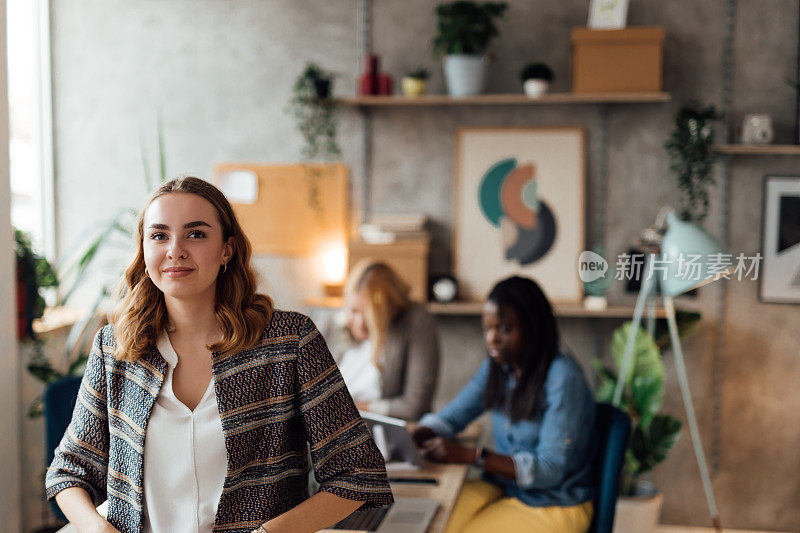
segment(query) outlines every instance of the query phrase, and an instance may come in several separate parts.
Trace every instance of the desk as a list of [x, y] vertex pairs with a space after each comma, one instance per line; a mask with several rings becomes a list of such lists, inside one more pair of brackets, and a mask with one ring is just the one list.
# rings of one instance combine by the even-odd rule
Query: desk
[[[389, 473], [389, 477], [416, 478], [435, 478], [439, 481], [437, 485], [400, 483], [390, 485], [395, 498], [405, 497], [412, 498], [428, 498], [437, 500], [440, 504], [426, 533], [442, 533], [446, 526], [466, 475], [469, 465], [459, 464], [444, 464], [427, 462], [424, 468], [417, 470], [396, 470], [392, 469]], [[317, 533], [347, 533], [341, 530], [324, 529]]]
[[395, 484], [391, 485], [394, 498], [403, 497], [431, 498], [439, 501], [440, 505], [428, 529], [428, 533], [440, 533], [444, 530], [464, 481], [469, 465], [461, 464], [451, 464], [427, 463], [425, 468], [415, 471], [391, 472], [389, 477], [416, 477], [429, 478], [434, 477], [439, 481], [438, 485], [431, 485]]

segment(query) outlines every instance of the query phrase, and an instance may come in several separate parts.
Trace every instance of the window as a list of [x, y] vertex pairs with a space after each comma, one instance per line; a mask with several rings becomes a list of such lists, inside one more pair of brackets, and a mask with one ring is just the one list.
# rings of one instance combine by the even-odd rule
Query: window
[[49, 258], [55, 258], [52, 164], [52, 139], [49, 46], [49, 0], [7, 0], [8, 72], [10, 143], [11, 219], [14, 226], [30, 234], [35, 248]]

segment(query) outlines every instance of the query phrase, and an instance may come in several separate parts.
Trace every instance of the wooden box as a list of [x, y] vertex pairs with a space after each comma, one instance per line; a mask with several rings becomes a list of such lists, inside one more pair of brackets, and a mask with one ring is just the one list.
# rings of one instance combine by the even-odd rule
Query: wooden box
[[572, 89], [574, 93], [626, 92], [660, 92], [662, 88], [662, 74], [664, 29], [660, 27], [639, 26], [616, 30], [595, 30], [584, 27], [577, 27], [573, 29], [571, 37], [572, 47]]
[[348, 272], [360, 259], [371, 258], [381, 260], [394, 269], [409, 285], [411, 289], [410, 296], [412, 300], [419, 302], [427, 301], [428, 260], [429, 246], [429, 238], [401, 238], [390, 244], [369, 244], [359, 240], [351, 241], [349, 247]]

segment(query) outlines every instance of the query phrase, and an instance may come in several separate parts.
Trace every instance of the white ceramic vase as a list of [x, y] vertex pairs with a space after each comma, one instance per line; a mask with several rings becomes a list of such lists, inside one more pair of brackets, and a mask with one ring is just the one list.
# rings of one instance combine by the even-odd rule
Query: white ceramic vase
[[484, 56], [474, 55], [447, 55], [444, 59], [444, 72], [449, 95], [455, 97], [463, 97], [472, 96], [480, 94], [484, 91], [486, 76], [488, 62]]
[[549, 86], [549, 82], [545, 80], [539, 79], [535, 79], [531, 78], [524, 81], [523, 86], [524, 91], [526, 95], [530, 98], [537, 98], [542, 96], [547, 93]]

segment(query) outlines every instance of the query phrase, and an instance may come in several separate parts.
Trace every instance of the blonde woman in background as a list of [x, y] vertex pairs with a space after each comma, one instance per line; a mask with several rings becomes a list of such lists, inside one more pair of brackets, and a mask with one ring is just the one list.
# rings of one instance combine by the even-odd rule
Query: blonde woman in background
[[357, 344], [344, 351], [338, 362], [340, 370], [351, 394], [359, 408], [402, 419], [415, 420], [430, 410], [435, 390], [440, 357], [437, 327], [433, 318], [422, 306], [409, 300], [409, 287], [394, 270], [382, 262], [367, 259], [360, 262], [352, 269], [345, 287], [345, 312], [347, 328]]

